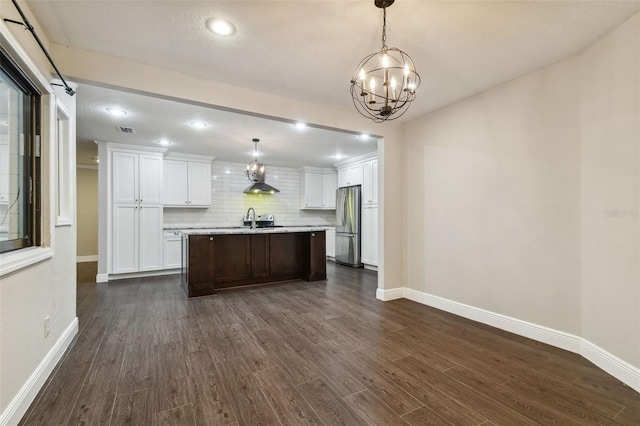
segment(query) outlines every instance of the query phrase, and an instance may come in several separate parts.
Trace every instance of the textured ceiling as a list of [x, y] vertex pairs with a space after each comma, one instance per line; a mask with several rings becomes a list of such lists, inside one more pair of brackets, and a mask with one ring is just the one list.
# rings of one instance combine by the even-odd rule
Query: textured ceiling
[[[374, 6], [372, 0], [320, 1], [297, 0], [287, 1], [116, 1], [60, 1], [28, 0], [28, 4], [52, 42], [124, 58], [205, 78], [345, 110], [353, 109], [349, 91], [349, 81], [356, 65], [363, 57], [380, 49], [382, 11]], [[640, 1], [423, 1], [397, 0], [387, 11], [387, 45], [400, 48], [411, 55], [422, 78], [416, 101], [400, 120], [407, 121], [578, 53], [640, 10]], [[211, 16], [230, 19], [238, 29], [234, 37], [222, 38], [207, 31], [204, 24]], [[144, 125], [167, 132], [157, 118], [150, 115]], [[188, 138], [175, 135], [192, 151]], [[83, 137], [100, 138], [98, 134], [91, 136], [88, 128]], [[237, 132], [242, 140], [255, 136]]]

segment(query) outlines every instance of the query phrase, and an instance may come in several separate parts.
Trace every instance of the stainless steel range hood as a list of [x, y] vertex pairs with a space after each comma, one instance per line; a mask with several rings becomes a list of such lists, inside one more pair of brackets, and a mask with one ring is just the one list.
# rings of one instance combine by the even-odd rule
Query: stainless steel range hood
[[257, 181], [249, 185], [244, 191], [245, 194], [273, 194], [281, 191], [267, 184], [263, 181]]

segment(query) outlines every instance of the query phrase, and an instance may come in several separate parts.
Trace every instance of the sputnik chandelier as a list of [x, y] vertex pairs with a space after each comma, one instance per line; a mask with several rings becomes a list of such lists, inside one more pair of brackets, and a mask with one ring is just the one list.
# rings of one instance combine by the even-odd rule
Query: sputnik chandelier
[[251, 140], [253, 141], [255, 147], [254, 150], [254, 160], [247, 165], [246, 174], [248, 180], [254, 182], [264, 182], [266, 175], [266, 169], [264, 164], [258, 162], [259, 153], [258, 149], [258, 145], [259, 139], [255, 138]]
[[406, 112], [410, 104], [415, 98], [417, 89], [420, 84], [420, 77], [416, 71], [413, 61], [408, 54], [397, 48], [393, 47], [389, 48], [386, 44], [386, 8], [393, 4], [395, 0], [374, 0], [375, 6], [383, 9], [382, 47], [380, 51], [369, 55], [360, 62], [351, 80], [351, 94], [356, 109], [364, 116], [376, 122], [381, 122], [398, 118]]

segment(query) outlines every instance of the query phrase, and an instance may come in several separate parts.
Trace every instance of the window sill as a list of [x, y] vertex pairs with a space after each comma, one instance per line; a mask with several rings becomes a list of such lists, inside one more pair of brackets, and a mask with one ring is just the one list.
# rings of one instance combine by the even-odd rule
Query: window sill
[[30, 248], [22, 249], [0, 255], [0, 277], [28, 267], [35, 264], [53, 257], [53, 249], [46, 247], [32, 247]]

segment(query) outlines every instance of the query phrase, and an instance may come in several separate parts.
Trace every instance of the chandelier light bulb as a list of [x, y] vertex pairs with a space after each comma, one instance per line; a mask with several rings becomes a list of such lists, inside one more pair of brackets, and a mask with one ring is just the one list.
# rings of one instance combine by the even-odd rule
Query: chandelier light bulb
[[390, 84], [392, 89], [392, 99], [395, 103], [397, 101], [396, 90], [396, 82], [395, 77], [392, 77], [391, 80]]

